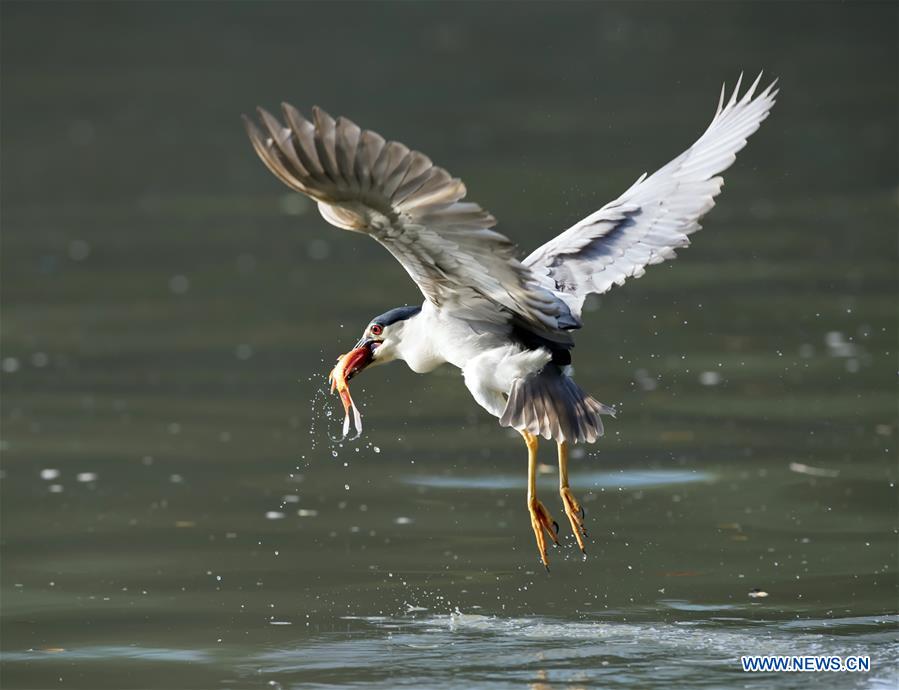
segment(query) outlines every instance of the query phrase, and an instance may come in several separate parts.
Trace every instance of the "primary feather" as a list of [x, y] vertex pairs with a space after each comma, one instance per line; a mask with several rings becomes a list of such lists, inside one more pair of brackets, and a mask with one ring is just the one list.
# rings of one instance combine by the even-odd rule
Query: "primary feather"
[[523, 262], [542, 284], [567, 303], [576, 318], [580, 318], [583, 301], [589, 293], [605, 293], [614, 285], [621, 285], [629, 277], [640, 277], [648, 266], [675, 257], [675, 249], [689, 245], [689, 235], [700, 229], [699, 220], [712, 208], [723, 183], [718, 175], [734, 162], [735, 156], [768, 115], [777, 94], [774, 82], [753, 99], [760, 75], [740, 99], [740, 80], [726, 104], [724, 87], [714, 119], [702, 136], [686, 151], [650, 176], [643, 175], [622, 195], [534, 251]]
[[518, 260], [516, 247], [507, 237], [491, 229], [496, 220], [476, 203], [463, 201], [467, 191], [463, 183], [432, 163], [428, 157], [397, 142], [387, 141], [374, 132], [363, 130], [345, 118], [334, 120], [322, 110], [314, 107], [312, 123], [291, 106], [283, 104], [286, 126], [261, 108], [258, 115], [265, 132], [245, 117], [247, 130], [256, 152], [270, 170], [290, 187], [315, 199], [324, 218], [340, 228], [368, 234], [389, 250], [411, 276], [427, 299], [436, 306], [453, 311], [457, 316], [475, 321], [525, 328], [550, 341], [567, 344], [571, 341], [566, 329], [576, 325], [565, 303], [536, 281], [529, 270]]

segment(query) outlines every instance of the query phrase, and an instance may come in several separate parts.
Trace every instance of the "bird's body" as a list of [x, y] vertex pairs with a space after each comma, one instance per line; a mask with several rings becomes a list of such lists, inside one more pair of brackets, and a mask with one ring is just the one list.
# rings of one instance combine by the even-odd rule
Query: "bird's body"
[[567, 456], [569, 443], [594, 442], [603, 432], [601, 415], [613, 412], [579, 388], [569, 373], [574, 332], [581, 327], [583, 299], [643, 274], [645, 267], [673, 258], [712, 207], [723, 182], [718, 174], [728, 167], [775, 103], [773, 84], [754, 97], [759, 78], [740, 99], [740, 82], [726, 104], [723, 90], [713, 122], [692, 147], [653, 174], [640, 177], [624, 194], [519, 260], [515, 244], [492, 228], [496, 220], [477, 204], [465, 201], [466, 187], [423, 155], [340, 118], [336, 120], [316, 108], [311, 123], [289, 104], [283, 104], [285, 125], [260, 108], [259, 116], [266, 133], [246, 119], [248, 133], [259, 157], [282, 182], [315, 200], [323, 217], [334, 226], [372, 236], [398, 259], [426, 297], [421, 307], [399, 307], [372, 319], [353, 353], [351, 376], [367, 366], [399, 359], [420, 374], [446, 364], [457, 367], [476, 402], [505, 425], [521, 432], [529, 452], [528, 508], [543, 563], [547, 564], [544, 531], [554, 542], [559, 528], [535, 494], [537, 436], [555, 440], [559, 451], [560, 494], [578, 544], [584, 550], [583, 512], [568, 488]]
[[529, 349], [510, 341], [506, 333], [487, 324], [480, 330], [471, 321], [459, 318], [451, 311], [442, 309], [425, 300], [418, 313], [398, 324], [400, 328], [394, 350], [385, 354], [403, 361], [416, 373], [425, 374], [444, 364], [449, 364], [461, 370], [466, 386], [478, 404], [497, 418], [501, 417], [505, 407], [507, 395], [516, 379], [525, 378], [540, 371], [553, 355], [545, 348]]

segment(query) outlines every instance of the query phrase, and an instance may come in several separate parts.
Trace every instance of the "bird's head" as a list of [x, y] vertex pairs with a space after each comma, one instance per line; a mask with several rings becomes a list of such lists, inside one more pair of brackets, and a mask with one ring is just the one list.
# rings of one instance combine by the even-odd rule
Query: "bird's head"
[[403, 337], [404, 328], [407, 320], [418, 314], [422, 310], [419, 306], [411, 307], [407, 306], [392, 309], [372, 319], [366, 327], [362, 336], [351, 353], [353, 360], [350, 376], [354, 376], [369, 366], [386, 363], [397, 359], [399, 355], [398, 349]]

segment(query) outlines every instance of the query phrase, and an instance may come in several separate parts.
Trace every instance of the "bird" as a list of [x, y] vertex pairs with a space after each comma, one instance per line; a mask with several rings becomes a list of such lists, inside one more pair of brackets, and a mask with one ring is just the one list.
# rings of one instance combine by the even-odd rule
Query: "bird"
[[266, 167], [290, 188], [311, 198], [328, 224], [375, 239], [400, 263], [423, 294], [423, 304], [392, 308], [368, 321], [356, 346], [353, 372], [401, 359], [416, 373], [427, 373], [446, 363], [459, 369], [473, 400], [498, 420], [500, 426], [515, 429], [524, 440], [528, 455], [526, 505], [541, 564], [549, 570], [548, 540], [559, 546], [559, 526], [536, 493], [537, 454], [540, 437], [556, 444], [561, 504], [578, 546], [586, 558], [585, 510], [570, 488], [568, 470], [569, 449], [574, 444], [595, 442], [604, 434], [603, 415], [614, 415], [614, 408], [596, 400], [574, 381], [572, 365], [573, 334], [582, 327], [584, 299], [643, 275], [647, 267], [675, 258], [675, 251], [687, 246], [724, 184], [720, 176], [768, 116], [778, 93], [776, 80], [757, 94], [761, 73], [741, 96], [742, 73], [729, 99], [724, 84], [710, 125], [688, 149], [652, 174], [643, 174], [621, 195], [522, 258], [515, 243], [495, 229], [496, 219], [477, 203], [466, 200], [466, 185], [421, 153], [359, 126], [343, 116], [336, 119], [314, 106], [309, 120], [289, 103], [282, 103], [283, 122], [261, 107], [255, 120], [242, 116], [251, 144]]

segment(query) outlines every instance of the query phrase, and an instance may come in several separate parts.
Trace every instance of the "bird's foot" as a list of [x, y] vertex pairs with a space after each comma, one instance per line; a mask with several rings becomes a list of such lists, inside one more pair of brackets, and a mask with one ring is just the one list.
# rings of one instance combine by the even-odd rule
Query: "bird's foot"
[[568, 487], [560, 488], [560, 493], [563, 503], [565, 511], [571, 525], [572, 530], [582, 552], [586, 557], [586, 552], [583, 539], [587, 537], [587, 533], [584, 525], [585, 511], [572, 494]]
[[544, 530], [552, 540], [554, 544], [558, 545], [558, 539], [559, 525], [551, 516], [543, 504], [535, 498], [528, 501], [528, 508], [530, 515], [531, 525], [534, 532], [542, 563], [547, 570], [549, 569], [546, 547], [546, 540], [544, 534]]

